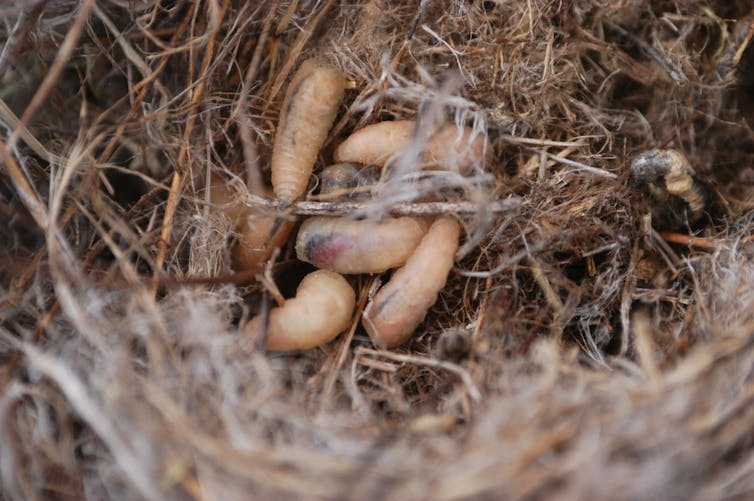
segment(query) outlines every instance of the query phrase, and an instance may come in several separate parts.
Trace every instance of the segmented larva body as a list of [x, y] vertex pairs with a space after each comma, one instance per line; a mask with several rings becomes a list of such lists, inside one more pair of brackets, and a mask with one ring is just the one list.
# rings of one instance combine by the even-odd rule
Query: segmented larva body
[[427, 229], [427, 223], [424, 218], [411, 217], [389, 218], [381, 221], [365, 220], [355, 220], [339, 217], [314, 216], [308, 219], [301, 225], [296, 242], [296, 252], [299, 260], [311, 263], [319, 268], [331, 270], [346, 274], [371, 273], [379, 273], [403, 265], [419, 244]]
[[301, 196], [306, 190], [317, 156], [327, 137], [328, 132], [332, 125], [345, 92], [345, 77], [339, 70], [324, 62], [316, 59], [309, 59], [303, 63], [292, 79], [285, 95], [275, 138], [271, 162], [272, 183], [275, 196], [279, 199], [290, 202]]
[[[384, 166], [396, 153], [409, 146], [413, 138], [416, 123], [412, 121], [402, 120], [381, 122], [364, 127], [351, 135], [336, 148], [334, 156], [336, 162], [352, 162]], [[441, 169], [465, 172], [472, 166], [483, 163], [486, 146], [486, 135], [476, 133], [469, 127], [459, 128], [455, 125], [451, 124], [444, 127], [431, 137], [423, 154], [422, 167], [426, 169]]]
[[[270, 310], [267, 328], [266, 346], [268, 350], [277, 351], [306, 350], [327, 343], [349, 327], [356, 304], [355, 292], [346, 280], [337, 273], [325, 270], [317, 270], [306, 276], [299, 285], [295, 297], [285, 301], [284, 305]], [[250, 336], [258, 335], [261, 327], [261, 317], [254, 317], [245, 328], [245, 335]]]
[[452, 268], [459, 241], [460, 229], [459, 223], [451, 217], [443, 216], [435, 220], [406, 264], [395, 272], [387, 284], [380, 289], [365, 309], [362, 319], [362, 324], [373, 341], [378, 346], [388, 348], [400, 345], [408, 339], [423, 320], [429, 309], [436, 301], [439, 293], [445, 285], [449, 273]]

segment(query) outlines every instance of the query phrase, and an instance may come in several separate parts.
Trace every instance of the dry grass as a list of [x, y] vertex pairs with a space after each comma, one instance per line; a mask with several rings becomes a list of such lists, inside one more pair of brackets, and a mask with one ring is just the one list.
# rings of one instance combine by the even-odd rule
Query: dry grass
[[[234, 499], [288, 495], [317, 498], [692, 499], [747, 498], [754, 489], [754, 378], [754, 242], [754, 148], [752, 82], [754, 18], [746, 1], [681, 2], [636, 0], [390, 1], [195, 2], [53, 0], [0, 5], [0, 393], [0, 485], [3, 498]], [[460, 259], [443, 294], [410, 343], [390, 352], [374, 350], [361, 329], [317, 350], [277, 356], [239, 339], [239, 327], [269, 302], [272, 281], [287, 295], [308, 269], [286, 247], [265, 275], [232, 272], [229, 249], [233, 227], [209, 204], [205, 187], [212, 172], [223, 172], [244, 200], [291, 216], [317, 212], [371, 214], [420, 211], [426, 194], [445, 198], [430, 210], [460, 214], [466, 230]], [[291, 209], [267, 203], [247, 191], [269, 179], [269, 159], [284, 88], [298, 63], [311, 54], [329, 59], [354, 82], [317, 167], [325, 165], [336, 143], [360, 126], [386, 119], [419, 118], [430, 128], [449, 120], [488, 132], [491, 150], [485, 167], [467, 176], [403, 174], [384, 185], [377, 204], [300, 203]], [[683, 150], [714, 198], [706, 218], [691, 228], [629, 177], [628, 166], [636, 153], [660, 146]], [[372, 279], [352, 278], [363, 301]]]

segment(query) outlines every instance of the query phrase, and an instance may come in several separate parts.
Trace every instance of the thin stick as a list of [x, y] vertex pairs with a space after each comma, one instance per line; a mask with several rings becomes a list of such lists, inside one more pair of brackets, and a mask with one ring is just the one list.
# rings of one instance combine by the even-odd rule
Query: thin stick
[[718, 248], [718, 245], [712, 240], [708, 238], [691, 236], [674, 232], [665, 231], [660, 232], [660, 236], [667, 242], [679, 244], [710, 250], [714, 250]]
[[618, 177], [616, 174], [602, 169], [597, 168], [572, 160], [546, 152], [542, 152], [549, 158], [555, 161], [575, 168], [579, 170], [610, 179], [617, 179]]
[[429, 367], [442, 369], [454, 373], [459, 377], [466, 387], [469, 394], [473, 400], [477, 402], [481, 400], [481, 393], [474, 383], [468, 371], [457, 364], [432, 358], [413, 355], [408, 355], [386, 351], [358, 347], [355, 351], [356, 358], [366, 355], [370, 355], [374, 357], [380, 357], [399, 362], [404, 363], [421, 365]]
[[563, 313], [565, 308], [563, 303], [555, 291], [547, 278], [538, 262], [534, 258], [530, 256], [529, 261], [533, 277], [538, 284], [545, 295], [547, 301], [553, 309], [559, 318]]
[[521, 137], [505, 134], [501, 134], [499, 137], [513, 144], [537, 146], [569, 147], [578, 147], [585, 146], [586, 143], [575, 141], [556, 141], [550, 140]]
[[11, 151], [11, 144], [0, 141], [0, 162], [5, 164], [22, 202], [30, 212], [39, 227], [44, 230], [47, 230], [49, 219], [45, 206], [39, 198], [36, 191], [26, 177], [14, 157]]
[[[330, 202], [302, 201], [287, 205], [283, 202], [251, 194], [247, 197], [251, 205], [257, 208], [283, 213], [305, 216], [323, 215], [328, 216], [335, 216], [352, 214], [367, 209], [369, 205], [357, 202]], [[463, 202], [435, 202], [413, 203], [398, 203], [387, 208], [386, 212], [395, 216], [424, 216], [449, 214], [464, 215], [471, 215], [479, 212], [479, 205], [475, 203], [462, 201]], [[484, 207], [485, 211], [495, 213], [511, 211], [517, 209], [522, 201], [516, 197], [510, 197], [506, 199], [494, 201]]]

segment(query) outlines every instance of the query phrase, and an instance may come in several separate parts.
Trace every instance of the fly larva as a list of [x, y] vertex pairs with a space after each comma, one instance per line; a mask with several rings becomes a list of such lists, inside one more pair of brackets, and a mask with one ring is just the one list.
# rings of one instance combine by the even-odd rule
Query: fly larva
[[[384, 121], [365, 127], [355, 132], [336, 148], [334, 155], [336, 162], [352, 162], [383, 166], [397, 153], [411, 144], [416, 123], [412, 121]], [[482, 134], [474, 134], [473, 129], [466, 127], [460, 129], [455, 125], [451, 124], [444, 127], [431, 137], [423, 154], [423, 167], [427, 169], [442, 169], [464, 172], [472, 166], [482, 163], [486, 145], [486, 136]]]
[[463, 173], [468, 171], [473, 166], [483, 164], [486, 147], [486, 135], [473, 132], [473, 128], [465, 127], [460, 130], [454, 125], [448, 125], [432, 136], [425, 151], [423, 160], [429, 169], [438, 169], [450, 170]]
[[240, 236], [238, 242], [233, 250], [234, 267], [238, 270], [248, 270], [256, 268], [269, 259], [274, 249], [282, 247], [287, 241], [295, 222], [281, 219], [273, 215], [249, 211], [238, 227], [237, 230]]
[[[221, 211], [234, 223], [234, 227], [241, 237], [233, 249], [233, 255], [234, 267], [238, 270], [254, 269], [269, 258], [273, 250], [283, 245], [287, 239], [293, 226], [289, 221], [278, 221], [275, 215], [257, 212], [243, 203], [238, 198], [221, 178], [214, 176], [210, 188], [210, 201], [220, 207]], [[271, 190], [265, 189], [262, 193], [267, 196], [272, 195]]]
[[671, 149], [662, 150], [654, 149], [645, 152], [637, 156], [632, 162], [630, 168], [632, 175], [637, 182], [644, 184], [656, 183], [662, 177], [664, 181], [665, 188], [669, 194], [679, 197], [687, 204], [687, 211], [691, 222], [699, 220], [705, 211], [706, 199], [704, 187], [695, 177], [695, 172], [684, 154], [679, 151]]
[[353, 163], [338, 163], [323, 169], [319, 176], [320, 180], [320, 198], [333, 199], [343, 199], [357, 201], [366, 199], [371, 196], [370, 188], [376, 184], [380, 176], [380, 167], [373, 165], [363, 167]]
[[407, 120], [397, 120], [379, 122], [362, 128], [353, 133], [334, 150], [334, 161], [339, 162], [351, 162], [366, 165], [370, 164], [384, 166], [393, 155], [410, 144], [414, 134], [416, 122]]
[[305, 192], [318, 154], [327, 137], [328, 132], [332, 125], [345, 92], [345, 77], [338, 69], [322, 61], [310, 58], [303, 63], [292, 79], [283, 102], [271, 160], [272, 182], [275, 196], [279, 199], [290, 202], [296, 199]]
[[362, 324], [376, 345], [387, 348], [399, 345], [406, 341], [423, 320], [429, 309], [436, 301], [439, 293], [445, 285], [449, 273], [452, 267], [459, 242], [460, 226], [456, 220], [446, 215], [437, 219], [431, 226], [419, 245], [403, 267], [397, 270], [387, 284], [380, 289], [365, 309], [362, 319]]
[[236, 195], [225, 180], [217, 174], [212, 173], [209, 189], [209, 197], [210, 203], [233, 222], [237, 224], [245, 215], [249, 209]]
[[[325, 270], [317, 270], [307, 275], [299, 285], [294, 298], [289, 299], [280, 307], [270, 310], [267, 328], [266, 346], [268, 350], [277, 351], [306, 350], [327, 343], [349, 327], [356, 304], [355, 292], [348, 282], [338, 273]], [[250, 336], [258, 335], [262, 320], [257, 316], [250, 321], [245, 328], [245, 335]]]
[[403, 265], [414, 251], [427, 230], [427, 224], [424, 219], [415, 217], [388, 218], [381, 221], [366, 220], [355, 220], [342, 217], [315, 216], [308, 219], [301, 225], [296, 242], [296, 252], [299, 260], [311, 263], [319, 268], [331, 270], [346, 274], [371, 273], [379, 273]]

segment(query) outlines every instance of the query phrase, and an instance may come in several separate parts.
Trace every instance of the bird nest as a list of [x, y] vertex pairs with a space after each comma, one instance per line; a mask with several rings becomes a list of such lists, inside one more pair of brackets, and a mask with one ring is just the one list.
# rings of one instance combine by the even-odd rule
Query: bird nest
[[[0, 487], [6, 498], [241, 499], [293, 495], [310, 498], [508, 498], [712, 499], [748, 497], [754, 488], [752, 449], [754, 334], [754, 230], [753, 15], [748, 1], [470, 1], [307, 0], [283, 2], [112, 0], [108, 2], [54, 0], [0, 5], [0, 277]], [[456, 217], [464, 226], [457, 258], [440, 296], [408, 343], [389, 350], [377, 348], [359, 325], [324, 346], [291, 353], [275, 354], [240, 334], [251, 317], [268, 310], [275, 295], [290, 297], [311, 266], [297, 261], [292, 237], [262, 267], [241, 272], [232, 266], [236, 228], [208, 197], [213, 175], [222, 177], [239, 199], [295, 221], [316, 211], [378, 218], [400, 206], [417, 212], [430, 196], [440, 197], [432, 211]], [[381, 191], [376, 200], [346, 204], [304, 200], [285, 207], [250, 194], [248, 187], [269, 180], [272, 148], [287, 84], [302, 60], [322, 58], [345, 74], [348, 89], [315, 167], [315, 173], [331, 162], [334, 148], [356, 129], [385, 120], [456, 123], [487, 134], [487, 152], [483, 166], [458, 178], [440, 175]], [[635, 158], [654, 149], [681, 152], [704, 206], [695, 218], [661, 176], [646, 184], [630, 169]], [[363, 308], [375, 276], [365, 275], [349, 279]]]

